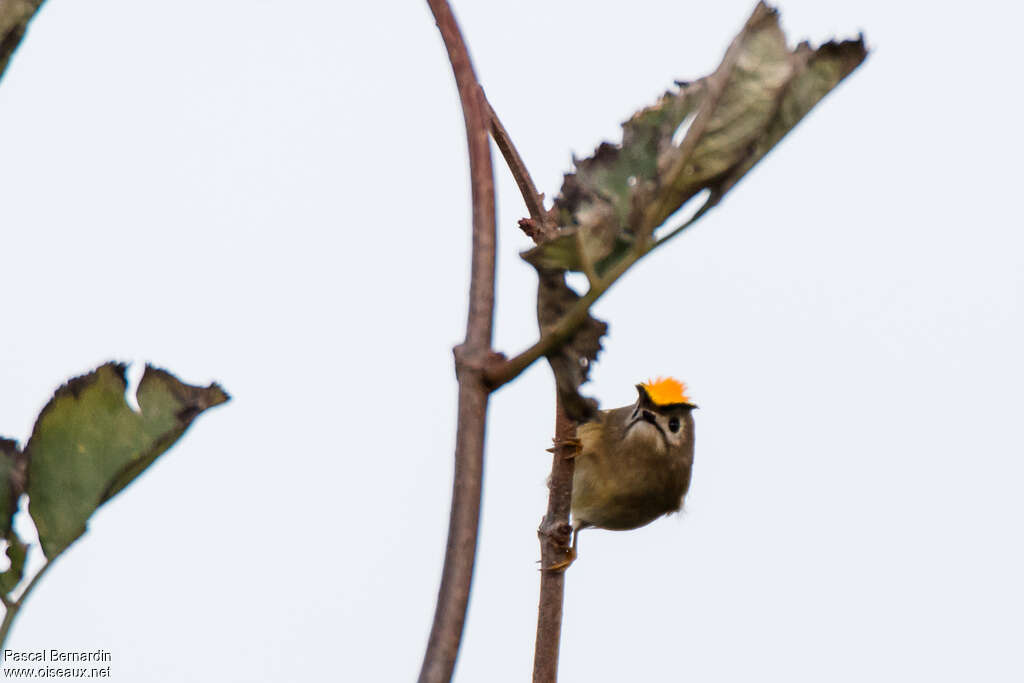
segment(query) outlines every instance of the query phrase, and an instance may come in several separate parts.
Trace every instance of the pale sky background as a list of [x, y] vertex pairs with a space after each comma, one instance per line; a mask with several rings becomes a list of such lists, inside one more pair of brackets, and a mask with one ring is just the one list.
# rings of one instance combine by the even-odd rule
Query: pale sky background
[[[48, 1], [0, 84], [0, 233], [4, 266], [0, 311], [0, 433], [24, 441], [39, 410], [62, 381], [110, 359], [155, 363], [194, 383], [221, 382], [235, 400], [201, 418], [178, 446], [100, 513], [34, 594], [16, 624], [9, 648], [110, 649], [114, 681], [133, 682], [409, 681], [418, 671], [436, 597], [449, 511], [456, 390], [450, 349], [464, 334], [470, 230], [463, 123], [447, 58], [425, 3]], [[596, 306], [612, 330], [587, 391], [611, 408], [634, 400], [633, 383], [659, 373], [685, 379], [699, 405], [694, 480], [685, 513], [632, 532], [587, 531], [568, 579], [561, 668], [563, 681], [1024, 681], [1023, 416], [1024, 234], [1019, 208], [1021, 171], [1020, 8], [1008, 2], [944, 4], [784, 0], [779, 9], [791, 40], [866, 35], [873, 54], [699, 226], [637, 267]], [[754, 2], [455, 2], [483, 84], [543, 190], [553, 197], [574, 153], [585, 156], [673, 82], [710, 73]], [[545, 506], [553, 412], [551, 372], [541, 363], [492, 399], [478, 568], [457, 681], [525, 681], [531, 672], [538, 581], [536, 528]], [[496, 348], [514, 353], [534, 340], [535, 275], [516, 254], [530, 245], [514, 224], [526, 212], [506, 171], [498, 162], [500, 250]]]

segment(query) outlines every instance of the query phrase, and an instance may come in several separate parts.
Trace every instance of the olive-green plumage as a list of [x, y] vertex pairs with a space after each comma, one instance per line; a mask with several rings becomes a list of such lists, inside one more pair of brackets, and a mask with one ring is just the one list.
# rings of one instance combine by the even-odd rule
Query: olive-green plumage
[[696, 406], [690, 403], [654, 404], [643, 385], [637, 385], [639, 397], [634, 405], [601, 412], [595, 420], [578, 426], [577, 433], [580, 449], [576, 457], [572, 497], [573, 528], [577, 530], [590, 526], [614, 530], [633, 529], [647, 524], [662, 515], [678, 511], [689, 486], [694, 452], [694, 426], [692, 411]]

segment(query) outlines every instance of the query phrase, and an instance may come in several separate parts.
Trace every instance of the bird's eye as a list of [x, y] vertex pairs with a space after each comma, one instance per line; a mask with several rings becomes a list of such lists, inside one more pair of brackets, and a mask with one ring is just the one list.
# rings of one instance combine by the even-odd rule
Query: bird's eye
[[678, 417], [672, 417], [668, 423], [669, 428], [673, 433], [678, 432], [680, 426], [680, 422]]

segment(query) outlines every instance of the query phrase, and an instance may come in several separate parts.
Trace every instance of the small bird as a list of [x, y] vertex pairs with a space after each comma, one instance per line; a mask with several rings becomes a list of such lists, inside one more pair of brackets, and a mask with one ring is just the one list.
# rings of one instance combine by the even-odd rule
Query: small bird
[[635, 404], [600, 412], [594, 420], [577, 426], [576, 447], [571, 509], [573, 536], [567, 559], [548, 569], [563, 570], [575, 560], [579, 530], [589, 527], [617, 530], [628, 530], [644, 526], [660, 516], [678, 511], [689, 488], [694, 451], [694, 424], [692, 412], [697, 407], [685, 394], [686, 386], [674, 378], [661, 378], [636, 385], [638, 398]]

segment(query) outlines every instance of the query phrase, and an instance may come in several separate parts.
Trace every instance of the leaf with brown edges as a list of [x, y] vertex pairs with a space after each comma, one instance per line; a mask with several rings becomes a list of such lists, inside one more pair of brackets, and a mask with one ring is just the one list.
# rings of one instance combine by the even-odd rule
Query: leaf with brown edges
[[[596, 360], [602, 348], [601, 339], [607, 332], [608, 324], [588, 314], [583, 322], [574, 332], [570, 339], [547, 357], [552, 368], [563, 407], [568, 416], [577, 421], [584, 421], [593, 416], [598, 406], [594, 399], [581, 396], [578, 391], [579, 387], [587, 381], [591, 364]], [[541, 270], [538, 294], [538, 321], [542, 331], [557, 323], [566, 313], [570, 307], [578, 301], [579, 297], [565, 282], [564, 271]]]
[[701, 191], [710, 190], [709, 202], [715, 203], [785, 136], [807, 112], [863, 61], [867, 54], [863, 40], [828, 43], [815, 50], [804, 42], [791, 51], [779, 24], [777, 12], [763, 3], [759, 3], [713, 74], [664, 94], [657, 104], [639, 111], [624, 124], [621, 144], [603, 143], [590, 158], [575, 161], [575, 171], [566, 176], [554, 206], [561, 227], [555, 237], [524, 253], [524, 258], [537, 267], [581, 271], [590, 263], [598, 274], [604, 273], [639, 241], [647, 243], [661, 224]]
[[40, 414], [25, 450], [28, 460], [29, 512], [36, 525], [44, 554], [51, 560], [85, 532], [87, 521], [96, 509], [131, 482], [178, 439], [200, 413], [230, 399], [216, 383], [206, 387], [186, 385], [165, 371], [147, 366], [137, 392], [140, 412], [132, 411], [125, 399], [125, 365], [109, 363], [90, 373], [71, 380], [61, 387]]

